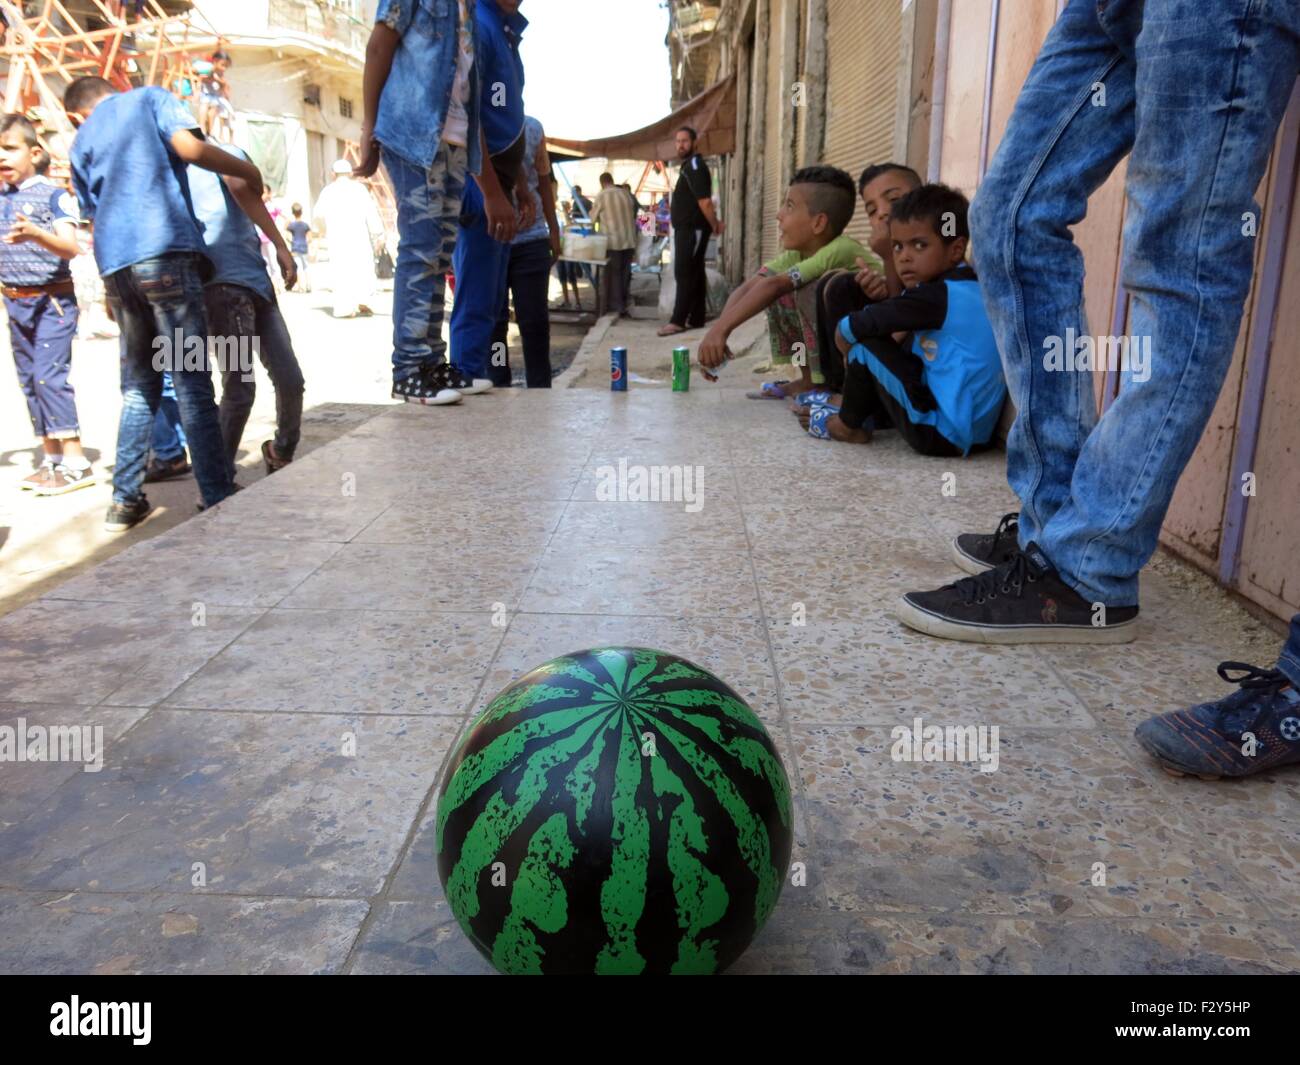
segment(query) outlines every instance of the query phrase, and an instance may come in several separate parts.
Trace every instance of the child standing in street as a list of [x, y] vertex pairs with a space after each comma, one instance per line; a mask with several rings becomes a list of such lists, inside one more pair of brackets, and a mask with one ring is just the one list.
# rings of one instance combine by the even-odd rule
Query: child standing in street
[[[484, 169], [476, 54], [474, 7], [472, 0], [436, 5], [432, 14], [420, 0], [381, 0], [366, 54], [361, 160], [354, 175], [372, 177], [382, 160], [392, 181], [397, 203], [400, 242], [394, 282], [393, 398], [420, 405], [446, 405], [460, 402], [442, 337], [446, 276], [450, 272], [466, 182]], [[508, 215], [512, 237], [514, 213], [492, 174], [483, 174], [495, 189], [492, 209], [501, 221]]]
[[142, 489], [153, 421], [161, 399], [163, 368], [170, 368], [202, 503], [209, 508], [221, 502], [234, 490], [220, 430], [209, 365], [187, 366], [183, 351], [171, 351], [170, 366], [158, 366], [158, 339], [180, 344], [206, 351], [207, 328], [202, 285], [213, 269], [190, 202], [184, 167], [192, 164], [246, 181], [260, 197], [263, 180], [254, 165], [203, 141], [193, 115], [166, 90], [151, 86], [118, 94], [105, 79], [84, 76], [70, 83], [64, 94], [64, 107], [79, 129], [70, 151], [73, 180], [83, 216], [93, 221], [96, 258], [121, 335], [123, 409], [119, 425], [113, 500], [104, 524], [107, 532], [127, 531], [147, 518], [152, 509]]
[[73, 340], [77, 332], [78, 310], [69, 262], [78, 255], [75, 200], [67, 190], [43, 177], [50, 159], [40, 144], [35, 127], [22, 115], [9, 114], [0, 119], [0, 178], [5, 183], [0, 193], [0, 273], [15, 362], [36, 435], [43, 439], [44, 459], [39, 469], [21, 483], [41, 497], [63, 494], [95, 483], [95, 474], [81, 447], [75, 393], [69, 378]]
[[311, 288], [308, 276], [308, 260], [310, 252], [309, 238], [312, 233], [311, 225], [303, 219], [303, 206], [295, 202], [292, 206], [293, 220], [285, 227], [290, 237], [290, 250], [297, 268], [298, 278], [297, 291], [310, 292]]

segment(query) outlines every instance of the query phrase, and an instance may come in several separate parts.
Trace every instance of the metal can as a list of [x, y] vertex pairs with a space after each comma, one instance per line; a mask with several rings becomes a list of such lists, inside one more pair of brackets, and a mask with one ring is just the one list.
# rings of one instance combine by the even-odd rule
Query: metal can
[[687, 392], [690, 388], [690, 350], [686, 347], [678, 347], [673, 350], [673, 362], [672, 391], [677, 392]]
[[626, 347], [613, 347], [611, 351], [611, 391], [626, 392], [628, 385], [628, 355]]

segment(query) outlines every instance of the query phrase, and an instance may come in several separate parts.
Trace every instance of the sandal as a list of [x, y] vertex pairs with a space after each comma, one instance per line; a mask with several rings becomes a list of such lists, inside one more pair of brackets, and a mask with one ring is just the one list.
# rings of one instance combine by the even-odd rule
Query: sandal
[[784, 380], [780, 381], [763, 383], [759, 391], [746, 393], [746, 397], [752, 399], [770, 399], [783, 400], [788, 398], [783, 390], [783, 386], [793, 383], [792, 382]]
[[825, 440], [832, 440], [827, 425], [829, 418], [840, 413], [840, 408], [823, 403], [814, 405], [811, 412], [808, 429], [808, 433], [815, 438]]

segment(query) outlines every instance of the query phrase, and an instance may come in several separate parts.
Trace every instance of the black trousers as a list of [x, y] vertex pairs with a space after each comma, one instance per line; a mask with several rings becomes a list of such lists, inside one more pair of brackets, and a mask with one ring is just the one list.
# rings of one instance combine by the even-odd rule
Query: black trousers
[[[489, 361], [488, 373], [495, 386], [509, 387], [512, 380], [508, 346], [509, 300], [513, 294], [516, 321], [520, 332], [524, 355], [526, 384], [528, 388], [552, 388], [552, 370], [550, 354], [550, 324], [548, 302], [549, 279], [552, 262], [550, 240], [544, 238], [511, 247], [508, 271], [508, 293], [501, 309], [493, 336], [493, 356]], [[505, 353], [501, 365], [497, 365], [496, 352]]]
[[707, 276], [705, 264], [711, 232], [710, 228], [676, 227], [674, 231], [674, 275], [676, 283], [676, 298], [671, 323], [688, 328], [699, 328], [705, 324], [707, 312]]
[[[893, 425], [908, 444], [918, 453], [929, 456], [960, 457], [963, 451], [950, 442], [933, 426], [912, 421], [908, 410], [885, 386], [882, 380], [864, 363], [848, 360], [845, 369], [845, 381], [840, 419], [848, 428], [860, 428], [870, 419], [877, 430]], [[935, 409], [935, 401], [924, 381], [923, 363], [920, 358], [891, 338], [870, 338], [863, 344], [881, 363], [880, 373], [891, 375], [902, 386], [914, 409], [924, 412]]]
[[631, 266], [634, 249], [609, 250], [607, 266], [604, 272], [605, 295], [605, 309], [607, 313], [611, 312], [621, 314], [628, 310], [630, 292]]
[[817, 313], [818, 354], [826, 388], [835, 393], [844, 392], [845, 358], [838, 348], [835, 338], [837, 327], [842, 319], [864, 308], [870, 301], [857, 283], [853, 273], [842, 271], [826, 275], [817, 282]]

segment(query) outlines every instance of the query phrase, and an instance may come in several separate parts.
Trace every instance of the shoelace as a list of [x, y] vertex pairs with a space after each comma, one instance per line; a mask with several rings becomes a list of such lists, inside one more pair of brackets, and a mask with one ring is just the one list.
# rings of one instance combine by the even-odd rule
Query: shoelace
[[987, 600], [997, 598], [999, 594], [1021, 597], [1026, 583], [1035, 583], [1042, 573], [1023, 552], [1017, 552], [1009, 561], [978, 576], [969, 577], [957, 582], [955, 586], [964, 604], [981, 604]]
[[[1289, 683], [1289, 679], [1278, 668], [1264, 669], [1250, 664], [1233, 661], [1225, 661], [1218, 666], [1217, 672], [1221, 679], [1228, 683], [1236, 684], [1242, 689], [1263, 691], [1271, 689], [1277, 691]], [[1272, 708], [1270, 701], [1264, 700], [1259, 706], [1249, 723], [1244, 727], [1243, 732], [1255, 732], [1260, 721]], [[1219, 717], [1220, 723], [1234, 708], [1222, 708]], [[1239, 672], [1242, 676], [1231, 676]]]

